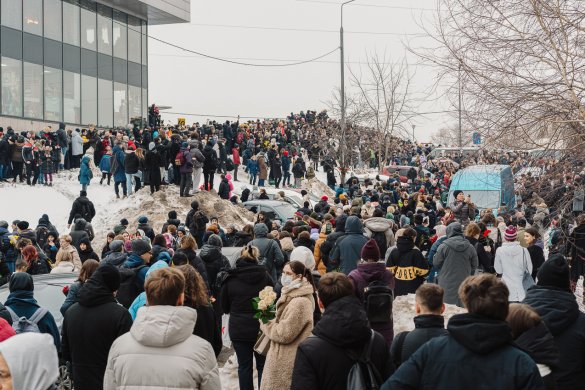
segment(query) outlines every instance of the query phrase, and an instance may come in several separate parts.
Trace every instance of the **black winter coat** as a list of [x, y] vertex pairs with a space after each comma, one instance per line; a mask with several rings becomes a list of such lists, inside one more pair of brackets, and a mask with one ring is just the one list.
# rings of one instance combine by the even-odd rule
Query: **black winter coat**
[[228, 180], [224, 178], [219, 185], [218, 194], [220, 198], [225, 200], [229, 200], [230, 187], [229, 184]]
[[254, 239], [253, 238], [252, 235], [243, 231], [239, 231], [235, 233], [235, 238], [234, 242], [232, 246], [235, 247], [241, 247], [245, 246], [250, 242]]
[[257, 339], [259, 331], [259, 321], [254, 318], [255, 311], [252, 305], [252, 299], [258, 296], [260, 291], [267, 286], [273, 286], [272, 280], [265, 267], [260, 265], [255, 262], [241, 258], [236, 261], [236, 268], [227, 271], [229, 275], [222, 285], [221, 294], [221, 304], [223, 312], [230, 315], [229, 320], [229, 335], [231, 340], [238, 341], [244, 341], [254, 343]]
[[207, 274], [211, 295], [217, 298], [219, 291], [216, 291], [216, 281], [218, 273], [223, 270], [229, 270], [231, 267], [228, 260], [221, 252], [221, 248], [207, 244], [204, 244], [199, 254], [200, 258], [204, 262]]
[[160, 185], [161, 181], [160, 167], [163, 166], [163, 161], [161, 155], [156, 151], [148, 151], [145, 155], [144, 166], [147, 172], [149, 183], [155, 185]]
[[133, 153], [126, 153], [125, 156], [125, 161], [124, 165], [125, 173], [128, 174], [133, 174], [137, 173], [139, 169], [140, 163], [139, 159], [135, 152], [131, 152]]
[[[515, 340], [515, 344], [524, 351], [538, 364], [546, 365], [553, 371], [558, 367], [559, 361], [559, 352], [555, 344], [553, 336], [549, 331], [544, 322], [540, 322], [540, 324], [522, 334]], [[547, 375], [542, 377], [547, 390], [556, 390], [557, 388], [553, 372]]]
[[[292, 377], [291, 390], [319, 389], [324, 390], [342, 390], [346, 389], [347, 376], [355, 361], [350, 358], [347, 351], [351, 351], [355, 354], [361, 354], [364, 347], [369, 341], [371, 336], [371, 331], [363, 305], [355, 296], [348, 296], [330, 303], [325, 310], [322, 317], [313, 330], [314, 336], [309, 337], [298, 346]], [[386, 380], [394, 370], [387, 345], [383, 336], [376, 332], [371, 354], [371, 359], [381, 376], [382, 381]]]
[[553, 374], [557, 382], [557, 389], [562, 390], [582, 388], [585, 383], [585, 314], [580, 311], [574, 295], [568, 290], [563, 290], [538, 286], [534, 286], [528, 290], [523, 303], [528, 304], [536, 310], [553, 336], [560, 355], [560, 359], [558, 369], [554, 370]]
[[545, 388], [536, 364], [526, 353], [513, 346], [511, 330], [506, 322], [472, 314], [458, 314], [451, 318], [448, 325], [448, 335], [434, 338], [425, 344], [407, 361], [403, 363], [389, 380], [382, 386], [381, 390], [408, 389], [431, 389], [435, 390], [470, 389], [511, 389], [544, 390]]
[[[82, 216], [87, 222], [91, 222], [96, 213], [93, 203], [85, 196], [80, 196], [76, 198], [72, 205], [72, 208], [70, 212], [68, 220], [68, 224], [71, 224], [77, 214], [78, 215]], [[90, 212], [90, 214], [86, 216], [83, 212], [84, 208]]]
[[214, 172], [217, 168], [217, 155], [209, 143], [207, 143], [204, 148], [202, 152], [202, 153], [205, 158], [205, 160], [203, 164], [203, 171], [206, 172]]
[[386, 264], [394, 274], [396, 279], [395, 290], [395, 296], [399, 296], [414, 293], [419, 286], [423, 284], [429, 267], [428, 262], [424, 257], [419, 249], [414, 247], [414, 242], [409, 238], [402, 236], [397, 239], [397, 246], [390, 254]]
[[537, 245], [530, 245], [527, 249], [529, 253], [532, 264], [532, 276], [535, 281], [537, 274], [540, 268], [545, 261], [543, 249]]
[[402, 363], [406, 361], [423, 345], [430, 340], [437, 337], [449, 334], [444, 326], [444, 317], [439, 315], [419, 315], [414, 317], [415, 329], [412, 331], [399, 333], [393, 340], [391, 348], [391, 356], [396, 367], [399, 367]]
[[92, 276], [79, 291], [78, 302], [69, 308], [65, 315], [62, 330], [62, 353], [65, 360], [72, 362], [73, 370], [73, 378], [76, 388], [87, 390], [103, 390], [103, 380], [110, 348], [114, 341], [120, 336], [129, 331], [132, 325], [132, 320], [128, 310], [116, 303], [112, 293], [105, 286], [100, 268], [98, 268]]

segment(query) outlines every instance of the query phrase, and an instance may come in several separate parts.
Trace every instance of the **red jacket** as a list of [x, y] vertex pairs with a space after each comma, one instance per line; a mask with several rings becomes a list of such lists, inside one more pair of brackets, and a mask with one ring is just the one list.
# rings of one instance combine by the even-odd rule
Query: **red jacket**
[[232, 151], [232, 157], [234, 165], [241, 165], [240, 158], [239, 152], [237, 148], [233, 148]]

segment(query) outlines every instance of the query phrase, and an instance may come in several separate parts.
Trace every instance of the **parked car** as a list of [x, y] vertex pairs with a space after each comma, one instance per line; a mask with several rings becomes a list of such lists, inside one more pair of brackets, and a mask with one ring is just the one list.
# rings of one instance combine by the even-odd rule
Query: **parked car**
[[243, 203], [243, 206], [247, 209], [255, 213], [262, 211], [264, 211], [270, 220], [274, 220], [278, 219], [284, 224], [287, 220], [293, 219], [295, 213], [297, 209], [289, 203], [281, 201], [267, 200], [254, 200]]
[[[63, 319], [60, 309], [66, 297], [63, 292], [63, 288], [72, 284], [76, 281], [79, 275], [74, 273], [66, 273], [62, 274], [51, 274], [37, 275], [33, 276], [34, 286], [34, 296], [40, 306], [47, 309], [53, 316], [60, 330], [61, 330]], [[56, 382], [57, 389], [64, 390], [74, 389], [67, 368], [66, 363], [60, 359], [59, 368], [59, 376], [57, 384]], [[8, 283], [0, 287], [0, 302], [5, 303], [9, 294]]]
[[[222, 254], [228, 259], [232, 268], [235, 268], [235, 264], [237, 260], [240, 256], [241, 251], [243, 247], [222, 247], [221, 250]], [[195, 253], [199, 254], [200, 250], [199, 248]]]

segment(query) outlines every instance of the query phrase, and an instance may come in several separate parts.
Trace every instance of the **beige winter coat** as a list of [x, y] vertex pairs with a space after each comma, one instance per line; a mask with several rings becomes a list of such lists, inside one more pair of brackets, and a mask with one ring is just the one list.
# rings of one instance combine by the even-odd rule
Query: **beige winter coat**
[[[58, 268], [61, 262], [72, 262], [74, 267], [73, 272], [81, 272], [82, 263], [80, 257], [76, 249], [73, 245], [69, 244], [67, 247], [61, 246], [59, 250], [56, 255], [56, 261], [55, 266]], [[70, 265], [66, 264], [63, 269], [70, 269]], [[72, 272], [68, 270], [63, 271], [64, 272]], [[59, 273], [58, 271], [54, 273]]]
[[276, 319], [266, 324], [261, 324], [261, 329], [271, 341], [262, 376], [261, 390], [282, 390], [291, 389], [292, 373], [298, 345], [310, 335], [313, 328], [313, 315], [314, 309], [313, 288], [307, 281], [303, 280], [300, 287], [294, 288], [294, 284], [283, 288], [282, 295], [277, 303], [277, 310]]
[[268, 177], [268, 169], [266, 163], [266, 161], [264, 157], [260, 157], [258, 158], [259, 174], [259, 179], [264, 179], [265, 181]]
[[108, 361], [104, 379], [104, 390], [123, 389], [187, 389], [220, 390], [221, 386], [216, 358], [209, 342], [192, 334], [197, 318], [197, 312], [192, 308], [180, 306], [144, 306], [138, 310], [136, 319], [129, 332], [116, 339], [109, 352]]

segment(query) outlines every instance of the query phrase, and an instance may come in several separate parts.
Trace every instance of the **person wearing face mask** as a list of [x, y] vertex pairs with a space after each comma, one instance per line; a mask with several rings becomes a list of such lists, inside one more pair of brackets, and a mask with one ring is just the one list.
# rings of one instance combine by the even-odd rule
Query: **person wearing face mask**
[[313, 327], [313, 314], [315, 302], [313, 296], [315, 290], [311, 270], [299, 261], [292, 261], [284, 265], [282, 276], [280, 280], [283, 287], [281, 296], [276, 305], [276, 318], [266, 324], [260, 324], [260, 329], [270, 340], [270, 346], [265, 363], [261, 390], [291, 388], [292, 376], [298, 345], [311, 335]]

